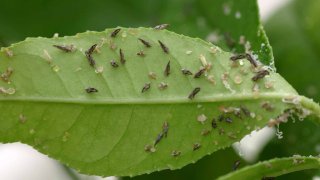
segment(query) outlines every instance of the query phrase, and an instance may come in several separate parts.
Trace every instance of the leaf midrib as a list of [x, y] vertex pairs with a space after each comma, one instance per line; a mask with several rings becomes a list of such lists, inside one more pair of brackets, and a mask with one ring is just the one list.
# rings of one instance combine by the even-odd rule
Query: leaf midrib
[[251, 93], [241, 94], [234, 95], [234, 94], [227, 95], [225, 94], [221, 94], [212, 96], [208, 96], [200, 97], [195, 100], [190, 100], [186, 97], [187, 98], [165, 98], [165, 101], [163, 98], [155, 99], [133, 99], [135, 98], [129, 99], [125, 98], [125, 99], [118, 98], [116, 99], [112, 98], [96, 99], [86, 99], [64, 98], [50, 98], [28, 97], [29, 98], [24, 97], [14, 98], [12, 97], [8, 98], [0, 99], [0, 102], [11, 101], [37, 102], [59, 103], [82, 104], [171, 104], [175, 103], [179, 104], [184, 103], [199, 103], [214, 102], [237, 101], [255, 100], [264, 99], [281, 99], [285, 97], [292, 96], [298, 96], [294, 93], [272, 93], [264, 93], [256, 96]]

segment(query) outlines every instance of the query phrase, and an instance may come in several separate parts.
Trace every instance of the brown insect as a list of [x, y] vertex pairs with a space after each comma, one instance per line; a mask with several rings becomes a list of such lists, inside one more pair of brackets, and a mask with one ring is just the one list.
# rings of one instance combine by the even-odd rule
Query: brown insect
[[223, 128], [219, 128], [219, 135], [223, 135], [225, 132], [225, 131]]
[[86, 52], [86, 53], [91, 55], [93, 53], [97, 46], [97, 44], [95, 44], [91, 46]]
[[167, 76], [169, 76], [170, 72], [170, 61], [169, 61], [166, 66], [164, 71], [164, 75]]
[[175, 151], [172, 151], [171, 155], [174, 157], [180, 156], [181, 152], [182, 151], [173, 150]]
[[203, 75], [206, 70], [207, 69], [203, 68], [199, 70], [199, 71], [195, 73], [194, 78], [198, 78], [202, 76], [200, 75]]
[[265, 76], [270, 74], [269, 71], [265, 70], [260, 70], [260, 72], [259, 70], [253, 78], [252, 76], [252, 81], [258, 81], [260, 79], [264, 78]]
[[168, 54], [169, 53], [169, 49], [168, 48], [164, 43], [159, 40], [158, 41], [163, 51], [164, 52]]
[[192, 75], [194, 74], [190, 71], [186, 69], [181, 69], [182, 73], [185, 75]]
[[150, 89], [151, 85], [151, 83], [146, 83], [143, 87], [141, 92], [143, 93]]
[[251, 54], [247, 53], [246, 54], [246, 59], [255, 67], [257, 67], [258, 66], [256, 61], [254, 59]]
[[269, 102], [263, 102], [261, 105], [261, 107], [267, 111], [273, 111], [274, 110], [274, 106]]
[[218, 121], [222, 122], [225, 118], [223, 114], [222, 114], [218, 116]]
[[112, 37], [116, 37], [119, 32], [120, 32], [121, 28], [118, 28], [116, 29], [112, 32], [110, 36]]
[[65, 52], [72, 52], [74, 50], [74, 46], [72, 45], [53, 45], [53, 47], [55, 47]]
[[192, 100], [192, 98], [193, 100], [196, 95], [197, 94], [199, 93], [201, 89], [199, 88], [201, 87], [197, 87], [189, 94], [188, 98]]
[[7, 82], [11, 81], [9, 80], [11, 75], [12, 75], [13, 71], [13, 68], [9, 67], [8, 67], [5, 72], [0, 75], [0, 77], [3, 81]]
[[137, 38], [141, 41], [140, 42], [144, 44], [146, 48], [147, 47], [150, 48], [151, 46], [151, 44], [145, 40], [141, 38]]
[[113, 60], [111, 60], [110, 63], [112, 67], [117, 68], [119, 65]]
[[235, 161], [233, 165], [233, 169], [234, 171], [238, 169], [241, 163], [240, 160], [236, 160], [238, 161]]
[[209, 135], [210, 131], [211, 133], [211, 130], [205, 129], [203, 130], [202, 130], [201, 134], [202, 136], [206, 136]]
[[158, 86], [159, 89], [162, 90], [166, 89], [168, 86], [168, 84], [164, 82], [161, 82]]
[[84, 90], [88, 93], [95, 93], [99, 91], [97, 89], [92, 87], [89, 87]]
[[216, 129], [217, 127], [217, 122], [215, 118], [213, 118], [211, 124], [212, 128]]
[[162, 24], [155, 26], [154, 29], [158, 30], [162, 30], [167, 28], [169, 25], [170, 24]]
[[196, 144], [193, 144], [193, 151], [197, 150], [202, 146], [198, 143], [194, 143]]
[[233, 56], [232, 57], [231, 55], [230, 60], [235, 61], [240, 59], [244, 59], [248, 57], [247, 56], [246, 54], [238, 54]]
[[248, 117], [250, 117], [250, 112], [246, 107], [241, 105], [240, 108], [244, 115]]
[[144, 51], [141, 50], [138, 52], [137, 53], [138, 56], [143, 56], [141, 57], [145, 56]]
[[120, 62], [123, 64], [125, 64], [126, 61], [124, 57], [124, 54], [121, 48], [120, 48], [119, 52], [120, 58]]
[[94, 67], [95, 65], [95, 61], [92, 56], [92, 54], [94, 51], [97, 45], [98, 44], [95, 44], [93, 45], [86, 51], [85, 52], [87, 58], [89, 62], [90, 66]]

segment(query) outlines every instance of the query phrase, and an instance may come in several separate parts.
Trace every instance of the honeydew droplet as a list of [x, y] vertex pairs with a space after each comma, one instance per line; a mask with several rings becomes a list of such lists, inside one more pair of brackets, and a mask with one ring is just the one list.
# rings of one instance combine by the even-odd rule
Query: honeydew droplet
[[103, 73], [104, 69], [104, 67], [102, 66], [100, 66], [95, 69], [95, 73], [99, 74]]
[[192, 52], [193, 51], [189, 50], [187, 51], [186, 52], [187, 56], [188, 55], [192, 54]]
[[197, 117], [197, 121], [198, 121], [203, 124], [204, 124], [204, 123], [207, 119], [207, 117], [203, 114], [202, 114]]
[[53, 64], [52, 69], [54, 72], [58, 72], [60, 69], [60, 67], [56, 65], [54, 65]]
[[235, 18], [238, 19], [240, 19], [241, 18], [241, 14], [238, 10], [235, 14]]
[[54, 33], [53, 38], [58, 38], [59, 36], [59, 34], [58, 33]]
[[236, 75], [234, 78], [234, 83], [237, 84], [241, 84], [243, 81], [242, 77], [240, 75]]

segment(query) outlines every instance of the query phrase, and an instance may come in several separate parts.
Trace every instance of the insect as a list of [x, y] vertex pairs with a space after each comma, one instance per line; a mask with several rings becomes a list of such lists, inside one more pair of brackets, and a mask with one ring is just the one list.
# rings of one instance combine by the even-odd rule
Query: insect
[[253, 78], [252, 76], [252, 81], [258, 81], [260, 79], [264, 78], [265, 76], [270, 74], [269, 71], [265, 70], [260, 70], [260, 72], [259, 70]]
[[72, 45], [52, 45], [55, 47], [65, 52], [72, 52], [74, 50], [74, 46]]
[[218, 119], [221, 123], [225, 118], [223, 114], [222, 114], [218, 116]]
[[151, 46], [151, 44], [145, 40], [141, 38], [137, 38], [141, 41], [140, 42], [144, 44], [146, 48], [147, 47], [150, 48]]
[[150, 89], [151, 85], [151, 83], [145, 83], [145, 85], [143, 87], [141, 92], [143, 93]]
[[165, 71], [164, 69], [164, 74], [165, 76], [169, 76], [170, 72], [170, 61], [169, 61], [166, 66]]
[[212, 128], [216, 129], [217, 127], [217, 123], [215, 118], [213, 118], [211, 124]]
[[110, 63], [112, 67], [117, 68], [119, 65], [113, 60], [111, 60]]
[[233, 56], [232, 57], [231, 55], [230, 60], [235, 61], [241, 59], [245, 59], [246, 58], [246, 54], [238, 54]]
[[263, 102], [261, 105], [261, 107], [265, 109], [267, 111], [273, 111], [274, 109], [273, 105], [269, 102]]
[[200, 69], [196, 74], [195, 72], [194, 78], [198, 78], [201, 77], [202, 73], [203, 75], [206, 70], [207, 69], [204, 68]]
[[162, 90], [166, 89], [168, 86], [168, 84], [164, 82], [161, 82], [158, 86], [159, 89]]
[[193, 151], [197, 150], [202, 146], [198, 143], [194, 143], [196, 144], [193, 144]]
[[89, 87], [84, 90], [88, 93], [95, 93], [99, 91], [97, 89], [92, 87]]
[[166, 120], [163, 124], [162, 129], [164, 130], [162, 130], [165, 137], [167, 137], [168, 132], [169, 128], [169, 125], [167, 121]]
[[94, 67], [95, 65], [95, 61], [92, 56], [92, 54], [94, 51], [97, 45], [98, 44], [95, 44], [93, 45], [86, 51], [85, 52], [87, 58], [89, 62], [90, 66]]
[[95, 61], [92, 56], [90, 53], [89, 55], [86, 51], [86, 56], [89, 62], [90, 66], [94, 67], [95, 65]]
[[154, 29], [158, 30], [162, 30], [167, 28], [169, 25], [170, 24], [162, 24], [155, 26]]
[[199, 93], [201, 89], [199, 88], [201, 87], [197, 87], [189, 94], [188, 98], [192, 100], [193, 98], [194, 100], [195, 95]]
[[140, 50], [141, 51], [137, 52], [137, 55], [140, 56], [145, 56], [144, 51]]
[[250, 112], [246, 107], [241, 105], [240, 108], [243, 113], [248, 117], [250, 117]]
[[5, 72], [0, 75], [0, 77], [3, 81], [8, 82], [9, 82], [9, 79], [13, 72], [13, 68], [9, 67], [8, 67]]
[[120, 56], [120, 62], [123, 64], [125, 64], [126, 60], [124, 58], [124, 54], [121, 48], [120, 48], [119, 52]]
[[230, 132], [226, 135], [231, 139], [237, 139], [236, 135], [234, 133]]
[[159, 40], [158, 41], [163, 51], [168, 54], [169, 53], [169, 49], [168, 48], [164, 43]]
[[154, 143], [154, 147], [160, 142], [163, 137], [163, 133], [161, 133], [163, 132], [159, 133]]
[[174, 157], [176, 157], [180, 155], [181, 153], [181, 151], [173, 150], [175, 151], [172, 151], [171, 155]]
[[93, 53], [97, 46], [97, 44], [95, 44], [91, 46], [86, 52], [86, 53], [91, 55]]
[[219, 128], [219, 135], [223, 135], [225, 132], [225, 131], [223, 128]]
[[112, 37], [116, 37], [119, 32], [120, 32], [121, 28], [118, 28], [116, 29], [112, 32], [110, 36]]
[[225, 120], [227, 123], [232, 123], [233, 122], [231, 117], [226, 117]]
[[156, 150], [153, 146], [148, 144], [149, 145], [145, 145], [144, 150], [147, 152], [155, 152]]
[[201, 135], [206, 136], [211, 132], [211, 131], [207, 129], [203, 129], [205, 130], [202, 130]]
[[182, 73], [185, 75], [192, 75], [194, 74], [190, 71], [186, 69], [181, 69]]
[[247, 53], [246, 54], [246, 59], [255, 67], [257, 67], [258, 66], [256, 61], [254, 59], [251, 54]]
[[257, 67], [258, 66], [256, 61], [254, 59], [251, 54], [247, 53], [243, 53], [245, 54], [238, 54], [230, 57], [230, 60], [235, 61], [241, 59], [246, 59], [255, 67]]
[[157, 79], [157, 77], [155, 73], [153, 72], [149, 72], [148, 75], [150, 79], [155, 79], [153, 80]]
[[237, 170], [241, 163], [240, 160], [236, 160], [233, 165], [233, 169], [234, 171]]

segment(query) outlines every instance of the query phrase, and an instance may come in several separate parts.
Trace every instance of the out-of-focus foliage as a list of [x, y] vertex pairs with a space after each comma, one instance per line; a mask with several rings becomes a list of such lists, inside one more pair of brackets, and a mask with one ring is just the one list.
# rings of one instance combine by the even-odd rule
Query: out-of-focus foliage
[[[319, 66], [320, 67], [320, 7], [320, 1], [312, 0], [300, 1], [296, 0], [277, 13], [266, 23], [265, 27], [272, 46], [274, 51], [275, 61], [278, 72], [296, 88], [298, 92], [305, 95], [313, 98], [318, 102], [320, 99], [320, 82], [318, 79], [320, 76]], [[280, 127], [285, 137], [280, 140], [276, 139], [271, 142], [265, 149], [261, 156], [262, 159], [269, 159], [276, 156], [281, 157], [295, 154], [308, 155], [316, 155], [320, 153], [320, 135], [319, 126], [307, 120], [301, 122], [297, 119], [294, 124], [292, 121]], [[294, 178], [303, 179], [311, 178], [317, 170], [309, 170], [286, 175], [280, 178], [286, 179], [290, 179]]]

